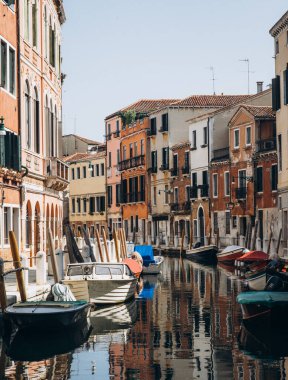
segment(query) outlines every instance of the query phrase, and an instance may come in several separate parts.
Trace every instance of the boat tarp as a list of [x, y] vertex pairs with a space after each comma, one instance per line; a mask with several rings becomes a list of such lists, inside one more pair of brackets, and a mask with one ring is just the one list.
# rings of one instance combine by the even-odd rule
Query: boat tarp
[[269, 258], [268, 254], [262, 251], [251, 251], [246, 253], [239, 258], [238, 257], [238, 261], [264, 261], [269, 260]]
[[123, 259], [123, 263], [127, 264], [127, 265], [130, 269], [133, 274], [141, 274], [142, 270], [142, 268], [140, 264], [135, 260], [128, 258], [124, 260]]
[[152, 245], [137, 245], [134, 247], [134, 251], [138, 252], [141, 256], [143, 260], [143, 265], [145, 266], [149, 266], [150, 263], [154, 264], [155, 262]]
[[278, 306], [283, 306], [288, 305], [288, 292], [282, 292], [256, 291], [253, 291], [249, 292], [244, 292], [240, 293], [237, 297], [237, 302], [240, 304], [255, 304], [269, 307]]
[[240, 246], [234, 245], [230, 245], [232, 246], [229, 246], [222, 250], [221, 253], [225, 253], [232, 252], [240, 250], [244, 250], [245, 248]]

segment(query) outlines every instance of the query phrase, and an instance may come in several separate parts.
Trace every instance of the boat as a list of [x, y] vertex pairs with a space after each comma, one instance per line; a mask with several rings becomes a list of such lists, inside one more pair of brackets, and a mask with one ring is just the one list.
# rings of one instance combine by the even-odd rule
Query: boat
[[39, 330], [54, 330], [73, 327], [83, 320], [87, 319], [88, 313], [90, 308], [90, 304], [83, 300], [81, 301], [30, 301], [15, 303], [14, 305], [8, 306], [5, 310], [4, 319], [9, 321], [19, 330], [33, 328]]
[[[246, 278], [245, 284], [248, 288], [250, 290], [260, 291], [265, 289], [267, 282], [270, 278], [275, 277], [279, 278], [281, 281], [277, 283], [278, 288], [281, 287], [283, 291], [288, 289], [288, 274], [281, 272], [284, 264], [279, 260], [272, 260], [269, 264], [262, 268], [256, 271], [251, 271], [245, 274], [245, 280]], [[250, 265], [249, 268], [253, 269]]]
[[237, 260], [245, 253], [249, 252], [250, 251], [245, 248], [240, 246], [234, 245], [230, 246], [229, 246], [222, 250], [223, 251], [218, 252], [217, 256], [218, 262], [222, 262], [227, 264], [234, 265], [235, 260]]
[[245, 284], [248, 288], [250, 290], [259, 291], [264, 290], [264, 289], [266, 285], [266, 266], [264, 269], [251, 273], [245, 275]]
[[217, 261], [217, 257], [218, 247], [214, 245], [208, 245], [206, 246], [201, 246], [197, 248], [193, 248], [188, 250], [186, 250], [186, 258], [192, 261], [194, 261], [201, 264], [215, 264]]
[[134, 251], [140, 254], [143, 260], [142, 274], [149, 274], [153, 275], [161, 273], [161, 269], [164, 258], [161, 256], [154, 256], [153, 249], [154, 248], [150, 245], [138, 245], [134, 247]]
[[97, 305], [123, 303], [133, 298], [136, 291], [137, 279], [132, 273], [127, 264], [123, 263], [80, 263], [76, 264], [68, 264], [65, 278], [61, 281], [66, 285], [68, 285], [77, 300], [85, 300]]
[[240, 293], [237, 297], [237, 301], [241, 306], [243, 321], [246, 326], [256, 328], [269, 328], [273, 327], [280, 328], [287, 327], [288, 299], [288, 292], [268, 291], [251, 291]]

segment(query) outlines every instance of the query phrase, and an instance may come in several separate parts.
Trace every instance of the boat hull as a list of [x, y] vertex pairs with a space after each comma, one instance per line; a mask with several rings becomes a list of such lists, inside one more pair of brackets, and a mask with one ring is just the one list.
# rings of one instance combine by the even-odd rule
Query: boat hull
[[255, 273], [246, 278], [246, 283], [249, 290], [258, 291], [264, 290], [264, 289], [266, 285], [266, 270], [264, 271], [260, 271], [259, 273]]
[[149, 266], [143, 266], [142, 271], [143, 274], [147, 275], [152, 274], [150, 275], [160, 274], [161, 272], [162, 262], [163, 264], [164, 258], [161, 256], [155, 256], [154, 259], [155, 259], [155, 263], [150, 263]]
[[133, 298], [135, 294], [137, 282], [137, 278], [125, 279], [109, 279], [111, 278], [103, 279], [71, 279], [62, 280], [64, 284], [69, 286], [72, 292], [77, 300], [84, 300], [88, 301], [97, 305], [106, 304], [113, 304], [122, 303], [127, 301]]
[[220, 251], [217, 256], [218, 262], [227, 264], [234, 265], [235, 260], [238, 260], [243, 254], [243, 249], [239, 249], [234, 251], [222, 253]]
[[[51, 302], [46, 306], [43, 305], [44, 302], [34, 303], [25, 302], [27, 303], [21, 303], [21, 306], [13, 305], [7, 308], [5, 312], [5, 319], [8, 319], [18, 329], [27, 329], [32, 328], [36, 329], [55, 330], [63, 328], [69, 328], [77, 324], [86, 319], [90, 308], [90, 304], [86, 302], [80, 303], [74, 303], [74, 307], [72, 302], [61, 302], [61, 304], [67, 304], [67, 307], [63, 308], [53, 306], [53, 303], [60, 304], [57, 302]], [[68, 308], [68, 304], [73, 305]]]
[[218, 248], [215, 246], [204, 246], [206, 247], [202, 247], [195, 249], [187, 250], [186, 253], [186, 258], [192, 261], [194, 261], [201, 264], [215, 264], [217, 261], [217, 256]]

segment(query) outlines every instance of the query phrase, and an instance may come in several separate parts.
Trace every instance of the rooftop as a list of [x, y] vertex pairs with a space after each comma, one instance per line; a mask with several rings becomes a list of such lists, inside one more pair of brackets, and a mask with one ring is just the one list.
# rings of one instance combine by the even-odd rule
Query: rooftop
[[248, 105], [244, 104], [246, 105], [241, 105], [241, 108], [244, 108], [257, 119], [263, 119], [261, 118], [268, 119], [275, 119], [275, 115], [276, 115], [275, 111], [273, 111], [272, 107], [264, 106], [254, 106]]
[[238, 103], [250, 97], [247, 95], [192, 95], [180, 101], [176, 102], [171, 105], [173, 107], [186, 107], [207, 108], [216, 108], [223, 107]]
[[101, 142], [89, 139], [75, 134], [70, 134], [66, 135], [63, 135], [63, 138], [73, 136], [78, 139], [88, 144], [89, 145], [102, 145], [103, 143]]
[[100, 151], [102, 152], [84, 153], [75, 153], [69, 156], [63, 158], [63, 161], [71, 164], [72, 163], [88, 161], [91, 161], [95, 159], [104, 158], [106, 155], [106, 151]]
[[274, 25], [270, 30], [269, 33], [272, 35], [270, 36], [276, 37], [278, 36], [280, 32], [288, 26], [288, 10]]

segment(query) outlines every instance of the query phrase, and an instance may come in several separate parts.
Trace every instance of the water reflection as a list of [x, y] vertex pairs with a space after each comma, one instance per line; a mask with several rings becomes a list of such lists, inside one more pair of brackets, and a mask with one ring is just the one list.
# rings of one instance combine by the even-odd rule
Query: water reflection
[[[91, 321], [93, 329], [88, 341], [78, 348], [64, 355], [57, 355], [46, 361], [43, 368], [43, 362], [6, 362], [6, 378], [17, 378], [16, 374], [29, 374], [29, 378], [62, 379], [81, 379], [85, 378], [110, 379], [236, 379], [284, 379], [288, 370], [286, 340], [278, 345], [276, 337], [271, 336], [259, 345], [259, 337], [249, 336], [241, 327], [241, 316], [240, 309], [236, 302], [236, 297], [241, 288], [241, 282], [218, 268], [200, 266], [185, 260], [171, 259], [166, 258], [164, 262], [162, 276], [145, 278], [139, 299], [129, 304], [99, 309], [92, 314]], [[45, 377], [39, 375], [45, 369]], [[38, 367], [38, 374], [33, 376], [35, 372]]]

